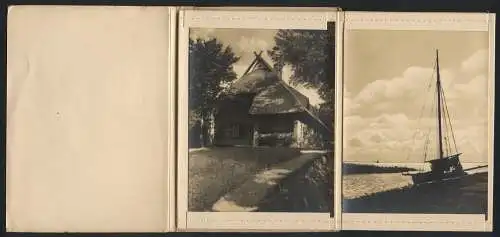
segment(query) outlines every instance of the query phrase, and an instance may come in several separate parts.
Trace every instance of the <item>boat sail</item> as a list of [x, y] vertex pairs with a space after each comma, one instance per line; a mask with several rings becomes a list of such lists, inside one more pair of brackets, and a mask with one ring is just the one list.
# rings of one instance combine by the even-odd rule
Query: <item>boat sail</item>
[[[436, 60], [435, 64], [436, 78], [435, 82], [436, 122], [437, 131], [436, 134], [436, 143], [437, 149], [435, 157], [427, 161], [427, 150], [429, 146], [429, 139], [427, 139], [424, 149], [424, 161], [430, 164], [430, 172], [411, 174], [414, 184], [432, 182], [447, 179], [460, 177], [466, 174], [460, 161], [460, 154], [455, 142], [451, 121], [446, 102], [445, 94], [442, 86], [442, 82], [440, 74], [439, 61], [439, 51], [436, 50]], [[454, 147], [451, 146], [450, 141], [450, 136], [452, 141]]]

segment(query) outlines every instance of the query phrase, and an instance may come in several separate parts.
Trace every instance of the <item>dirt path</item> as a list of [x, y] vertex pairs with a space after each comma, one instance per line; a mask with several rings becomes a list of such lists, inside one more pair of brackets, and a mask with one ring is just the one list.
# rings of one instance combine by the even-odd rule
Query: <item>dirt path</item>
[[260, 171], [274, 164], [293, 159], [300, 155], [300, 151], [292, 149], [270, 148], [256, 148], [224, 147], [220, 148], [201, 149], [190, 153], [189, 160], [188, 207], [190, 211], [212, 211], [212, 206], [223, 196], [227, 193], [243, 184], [247, 180], [251, 178]]

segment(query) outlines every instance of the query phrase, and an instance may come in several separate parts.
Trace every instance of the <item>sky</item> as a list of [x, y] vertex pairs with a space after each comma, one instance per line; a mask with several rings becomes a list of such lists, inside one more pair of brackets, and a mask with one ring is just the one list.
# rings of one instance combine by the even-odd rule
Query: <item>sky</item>
[[[262, 55], [265, 60], [272, 65], [273, 62], [267, 53], [267, 50], [271, 50], [274, 45], [274, 36], [278, 30], [246, 29], [228, 29], [198, 28], [192, 28], [190, 31], [190, 37], [194, 39], [196, 38], [209, 39], [214, 37], [221, 41], [225, 45], [231, 47], [236, 55], [241, 59], [233, 65], [235, 71], [239, 79], [251, 63], [255, 57], [253, 52], [258, 52], [263, 51]], [[311, 88], [305, 88], [301, 86], [294, 86], [290, 85], [303, 94], [308, 97], [312, 105], [317, 105], [323, 102], [316, 90]], [[292, 74], [291, 66], [286, 64], [283, 70], [283, 77], [285, 82], [289, 84], [289, 79]]]
[[435, 79], [433, 72], [437, 48], [439, 49], [440, 73], [457, 145], [458, 151], [464, 153], [461, 157], [462, 162], [487, 162], [488, 70], [488, 32], [405, 31], [369, 30], [352, 30], [345, 33], [344, 124], [344, 160], [360, 162], [424, 162], [424, 142], [426, 138], [424, 132], [432, 130], [430, 159], [436, 158], [436, 143], [435, 134], [437, 123], [430, 106], [433, 101], [432, 86], [429, 90], [428, 84]]

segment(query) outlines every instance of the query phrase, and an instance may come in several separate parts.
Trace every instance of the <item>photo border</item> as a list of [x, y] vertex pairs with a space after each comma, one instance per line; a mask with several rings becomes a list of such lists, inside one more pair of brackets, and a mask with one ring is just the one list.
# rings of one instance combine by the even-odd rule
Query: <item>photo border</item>
[[335, 87], [334, 119], [335, 117], [334, 126], [334, 160], [335, 164], [334, 177], [334, 207], [334, 215], [336, 219], [337, 228], [341, 230], [342, 228], [342, 182], [343, 178], [342, 174], [343, 168], [343, 155], [342, 142], [343, 138], [342, 134], [343, 128], [343, 96], [344, 80], [343, 82], [344, 74], [344, 39], [345, 25], [345, 12], [339, 12], [337, 20], [337, 24], [341, 30], [337, 32], [336, 45], [340, 45], [342, 47], [336, 47], [336, 64]]
[[169, 62], [167, 65], [167, 69], [169, 78], [168, 87], [168, 106], [167, 111], [169, 111], [167, 121], [167, 130], [168, 134], [166, 151], [167, 149], [167, 155], [164, 170], [164, 178], [166, 185], [164, 192], [165, 208], [164, 207], [165, 215], [165, 232], [171, 232], [176, 230], [176, 155], [176, 135], [175, 131], [176, 125], [176, 75], [177, 69], [176, 60], [177, 56], [176, 52], [177, 46], [177, 7], [170, 6], [168, 10], [169, 14], [169, 38], [168, 47], [170, 51], [169, 54]]
[[[188, 102], [188, 52], [189, 32], [190, 28], [280, 29], [327, 29], [327, 22], [332, 21], [336, 22], [335, 27], [336, 34], [342, 32], [343, 28], [337, 24], [337, 20], [340, 8], [305, 8], [259, 7], [191, 7], [179, 9], [178, 76], [178, 108], [177, 123], [178, 127], [177, 138], [177, 231], [230, 231], [249, 232], [272, 231], [329, 231], [340, 230], [337, 218], [331, 217], [331, 213], [304, 213], [268, 212], [189, 212], [187, 203], [188, 197]], [[339, 203], [334, 203], [336, 214], [341, 212]], [[336, 49], [343, 47], [336, 42]], [[334, 195], [338, 195], [335, 190]]]
[[[488, 95], [488, 144], [488, 215], [452, 214], [394, 214], [386, 213], [382, 214], [364, 213], [342, 213], [342, 230], [406, 230], [429, 231], [475, 231], [490, 232], [493, 228], [493, 148], [494, 98], [494, 70], [495, 14], [487, 13], [408, 13], [401, 12], [395, 13], [373, 12], [346, 12], [345, 19], [345, 35], [350, 30], [421, 30], [444, 31], [478, 31], [489, 32], [489, 67], [488, 84], [489, 88]], [[336, 159], [342, 159], [342, 152], [335, 151], [335, 156], [341, 156]], [[338, 106], [343, 113], [343, 97], [339, 100], [342, 104]], [[341, 129], [336, 130], [343, 134], [344, 124], [340, 123]], [[340, 143], [344, 143], [343, 139], [336, 139]]]

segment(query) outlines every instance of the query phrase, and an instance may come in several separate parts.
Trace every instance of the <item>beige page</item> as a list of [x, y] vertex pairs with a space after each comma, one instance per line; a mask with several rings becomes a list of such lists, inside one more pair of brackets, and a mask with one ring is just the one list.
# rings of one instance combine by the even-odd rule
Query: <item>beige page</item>
[[8, 11], [7, 147], [7, 230], [17, 232], [157, 232], [172, 230], [173, 196], [173, 185], [168, 177], [173, 167], [168, 159], [173, 146], [169, 136], [173, 131], [173, 76], [172, 43], [175, 36], [175, 9], [166, 7], [13, 6]]

